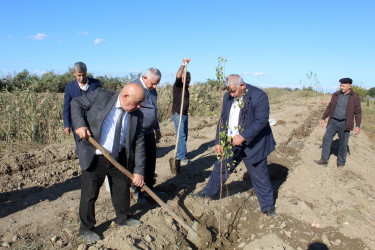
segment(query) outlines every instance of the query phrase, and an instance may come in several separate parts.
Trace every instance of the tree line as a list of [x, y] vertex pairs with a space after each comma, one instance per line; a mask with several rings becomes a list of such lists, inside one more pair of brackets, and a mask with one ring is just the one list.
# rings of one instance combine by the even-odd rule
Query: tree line
[[[54, 71], [50, 71], [45, 73], [40, 76], [35, 74], [32, 74], [28, 71], [26, 69], [14, 75], [10, 74], [0, 77], [0, 91], [12, 92], [16, 90], [20, 90], [33, 89], [33, 91], [41, 93], [41, 92], [62, 93], [65, 91], [65, 85], [66, 85], [75, 79], [73, 73], [72, 68], [69, 68], [68, 71], [62, 74], [58, 74]], [[124, 77], [100, 76], [94, 78], [98, 79], [101, 83], [103, 88], [114, 90], [120, 90], [124, 85], [141, 76], [141, 73], [131, 73]], [[87, 76], [91, 78], [93, 77], [92, 73], [88, 73]]]

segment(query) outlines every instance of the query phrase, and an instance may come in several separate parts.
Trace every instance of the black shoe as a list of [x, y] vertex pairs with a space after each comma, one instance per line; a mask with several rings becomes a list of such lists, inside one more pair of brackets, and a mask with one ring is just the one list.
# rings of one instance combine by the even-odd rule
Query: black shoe
[[265, 214], [269, 217], [276, 217], [277, 215], [274, 209], [270, 209], [272, 210], [267, 210], [263, 213]]
[[101, 237], [97, 234], [91, 230], [87, 230], [87, 231], [80, 232], [80, 236], [88, 243], [95, 243], [97, 241], [101, 240]]
[[190, 194], [191, 197], [195, 199], [204, 198], [210, 198], [204, 194], [203, 191], [199, 191], [198, 193], [194, 193]]
[[327, 162], [326, 162], [321, 159], [319, 160], [314, 160], [315, 163], [319, 165], [324, 165], [322, 166], [327, 167]]
[[115, 221], [117, 225], [117, 226], [122, 227], [136, 226], [143, 225], [141, 224], [143, 223], [138, 220], [133, 219], [129, 218], [130, 219]]
[[345, 164], [337, 164], [337, 167], [340, 168], [344, 168], [345, 166]]

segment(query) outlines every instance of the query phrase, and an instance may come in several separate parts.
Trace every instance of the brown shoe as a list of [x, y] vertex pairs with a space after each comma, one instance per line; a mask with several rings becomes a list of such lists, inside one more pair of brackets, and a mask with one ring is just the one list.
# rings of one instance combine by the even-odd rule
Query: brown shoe
[[319, 160], [314, 160], [315, 163], [319, 165], [323, 165], [323, 166], [327, 167], [327, 162], [326, 162], [321, 159]]
[[343, 164], [338, 164], [337, 167], [340, 168], [344, 168], [345, 165]]

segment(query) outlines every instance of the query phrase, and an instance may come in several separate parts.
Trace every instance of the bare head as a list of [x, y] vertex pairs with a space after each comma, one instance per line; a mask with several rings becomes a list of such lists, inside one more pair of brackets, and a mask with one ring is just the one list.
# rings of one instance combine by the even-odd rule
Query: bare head
[[225, 85], [230, 96], [234, 98], [240, 98], [243, 96], [245, 88], [245, 84], [241, 76], [237, 74], [231, 74], [226, 77]]
[[142, 77], [142, 79], [147, 89], [150, 90], [155, 89], [157, 85], [160, 82], [161, 78], [161, 73], [158, 69], [154, 68], [149, 68]]
[[73, 73], [78, 83], [79, 82], [81, 84], [86, 84], [87, 82], [87, 69], [86, 65], [82, 62], [76, 62], [73, 67]]
[[138, 84], [134, 83], [132, 83], [125, 86], [120, 93], [119, 97], [120, 99], [120, 104], [123, 109], [127, 112], [132, 112], [140, 108], [141, 103], [144, 101], [145, 97], [144, 91], [142, 87]]

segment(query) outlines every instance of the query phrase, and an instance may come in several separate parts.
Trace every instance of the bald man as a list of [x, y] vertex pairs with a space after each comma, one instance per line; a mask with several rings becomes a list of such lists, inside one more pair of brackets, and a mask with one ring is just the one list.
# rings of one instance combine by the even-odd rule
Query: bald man
[[[95, 203], [98, 197], [100, 189], [107, 175], [110, 184], [112, 201], [116, 215], [115, 222], [119, 227], [141, 225], [139, 221], [128, 218], [128, 212], [130, 204], [129, 183], [130, 180], [106, 159], [99, 150], [98, 150], [86, 140], [90, 136], [96, 140], [121, 164], [134, 174], [133, 184], [140, 187], [144, 184], [145, 147], [142, 126], [143, 114], [138, 110], [145, 97], [143, 89], [139, 84], [130, 84], [123, 88], [120, 93], [100, 88], [83, 96], [72, 99], [71, 106], [72, 119], [76, 129], [75, 132], [80, 138], [79, 142], [77, 146], [79, 158], [79, 163], [82, 170], [81, 181], [81, 195], [79, 211], [80, 221], [80, 236], [91, 244], [101, 239], [99, 235], [94, 232], [95, 218]], [[85, 119], [83, 115], [83, 110], [86, 110], [87, 118]]]

